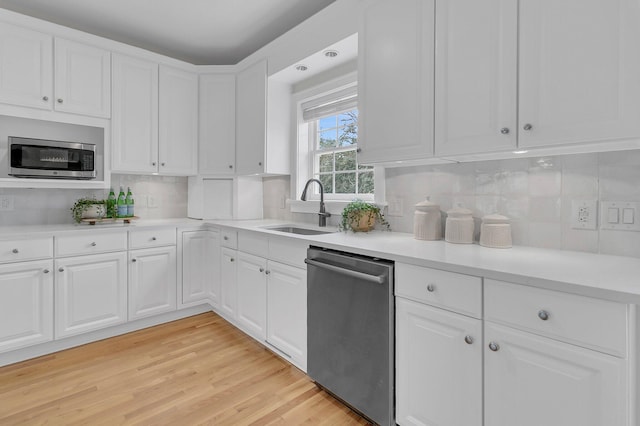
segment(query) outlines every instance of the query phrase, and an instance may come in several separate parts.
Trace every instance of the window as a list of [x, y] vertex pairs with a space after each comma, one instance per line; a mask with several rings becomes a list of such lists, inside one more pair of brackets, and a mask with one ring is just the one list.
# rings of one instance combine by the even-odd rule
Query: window
[[356, 107], [347, 111], [323, 117], [313, 121], [309, 127], [310, 156], [313, 163], [311, 169], [314, 177], [322, 182], [326, 194], [340, 194], [351, 197], [365, 195], [372, 195], [374, 191], [373, 167], [359, 165], [357, 161], [357, 125], [358, 111]]

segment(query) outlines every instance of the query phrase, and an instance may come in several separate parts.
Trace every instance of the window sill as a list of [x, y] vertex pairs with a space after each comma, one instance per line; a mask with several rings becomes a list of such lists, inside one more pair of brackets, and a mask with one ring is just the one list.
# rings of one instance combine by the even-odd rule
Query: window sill
[[[291, 213], [307, 213], [314, 214], [319, 212], [319, 200], [308, 200], [310, 201], [292, 200], [290, 199], [286, 201], [289, 205]], [[325, 201], [325, 210], [333, 215], [341, 215], [344, 208], [352, 201], [344, 200], [329, 200]], [[387, 206], [387, 203], [371, 203], [383, 208]]]

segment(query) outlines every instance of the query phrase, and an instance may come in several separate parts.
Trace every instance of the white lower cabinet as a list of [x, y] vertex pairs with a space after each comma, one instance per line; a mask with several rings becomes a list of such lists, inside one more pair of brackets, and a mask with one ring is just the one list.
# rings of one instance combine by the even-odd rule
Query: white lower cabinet
[[396, 417], [397, 423], [403, 425], [430, 425], [465, 426], [482, 425], [482, 320], [472, 318], [402, 298], [396, 298], [396, 390], [397, 394]]
[[126, 252], [111, 253], [55, 259], [55, 333], [56, 339], [75, 335], [127, 322], [127, 279]]
[[221, 260], [220, 247], [220, 235], [218, 231], [182, 231], [182, 296], [181, 304], [190, 304], [199, 302], [208, 301], [217, 309], [220, 305], [220, 264]]
[[230, 320], [235, 321], [237, 301], [237, 251], [235, 250], [223, 247], [221, 250], [220, 273], [221, 282], [220, 291], [220, 304], [219, 309], [221, 314]]
[[177, 289], [176, 270], [176, 250], [175, 246], [135, 250], [129, 251], [129, 298], [128, 302], [129, 320], [141, 318], [176, 310], [176, 293]]
[[53, 261], [49, 260], [18, 263], [0, 266], [0, 353], [28, 346], [53, 340]]
[[626, 389], [627, 373], [624, 359], [487, 322], [485, 329], [485, 424], [493, 426], [527, 426], [550, 425], [575, 426], [617, 426], [627, 425]]
[[249, 334], [262, 341], [266, 340], [267, 306], [267, 261], [263, 258], [242, 252], [237, 252], [237, 295], [236, 320], [238, 325]]
[[294, 267], [277, 262], [269, 261], [267, 271], [269, 271], [267, 282], [267, 342], [276, 348], [302, 369], [306, 371], [307, 349], [307, 291], [306, 270]]

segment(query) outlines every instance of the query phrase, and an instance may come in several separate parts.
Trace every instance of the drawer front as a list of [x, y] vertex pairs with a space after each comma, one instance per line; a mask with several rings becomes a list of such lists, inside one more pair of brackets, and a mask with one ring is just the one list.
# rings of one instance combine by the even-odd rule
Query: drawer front
[[130, 231], [129, 236], [129, 248], [131, 249], [156, 247], [161, 246], [176, 245], [176, 228], [157, 228], [153, 229], [146, 229]]
[[55, 238], [55, 253], [56, 257], [83, 255], [98, 253], [127, 250], [127, 231], [119, 231], [121, 232], [105, 233], [78, 232], [78, 234], [57, 236]]
[[266, 258], [269, 253], [269, 244], [268, 246], [269, 237], [265, 234], [254, 232], [238, 232], [238, 250], [247, 253]]
[[233, 249], [238, 249], [238, 235], [237, 231], [223, 229], [221, 232], [221, 246]]
[[585, 347], [625, 358], [627, 352], [627, 305], [588, 297], [487, 279], [485, 283], [485, 319]]
[[281, 238], [270, 236], [269, 239], [269, 252], [268, 259], [273, 260], [293, 266], [306, 269], [306, 265], [304, 262], [307, 253], [307, 249], [309, 245], [308, 241], [291, 238], [281, 237]]
[[0, 241], [0, 263], [17, 262], [31, 260], [45, 259], [53, 257], [53, 237], [43, 237], [41, 238], [20, 239], [12, 240], [6, 240]]
[[478, 277], [401, 263], [396, 263], [395, 275], [396, 279], [395, 290], [396, 295], [446, 309], [476, 318], [482, 318], [482, 279]]

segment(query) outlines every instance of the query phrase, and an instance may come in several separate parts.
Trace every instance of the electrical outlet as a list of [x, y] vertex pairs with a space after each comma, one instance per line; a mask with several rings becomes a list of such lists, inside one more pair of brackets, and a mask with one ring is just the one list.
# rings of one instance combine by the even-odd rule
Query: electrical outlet
[[13, 211], [14, 209], [14, 199], [13, 195], [0, 195], [0, 211]]
[[593, 230], [597, 230], [597, 200], [572, 200], [571, 219], [571, 227], [574, 229]]
[[147, 202], [148, 208], [158, 208], [158, 205], [156, 197], [149, 195], [147, 199]]
[[396, 198], [389, 200], [386, 216], [402, 216], [403, 214], [403, 200], [400, 198]]

